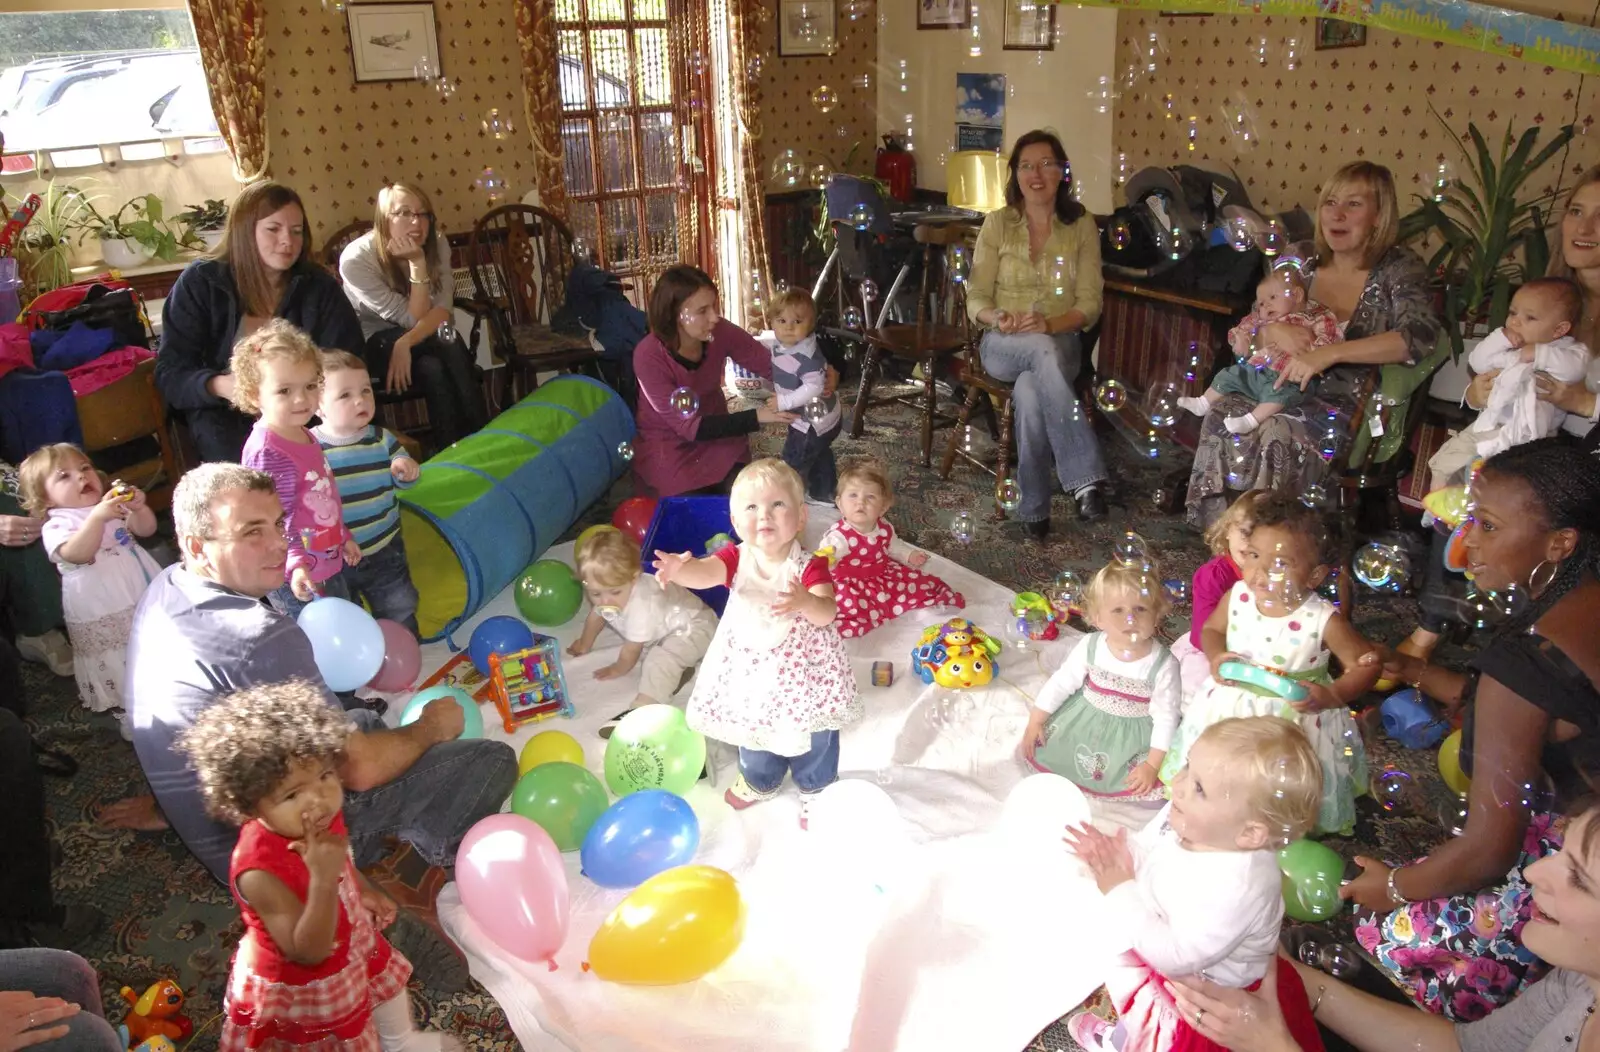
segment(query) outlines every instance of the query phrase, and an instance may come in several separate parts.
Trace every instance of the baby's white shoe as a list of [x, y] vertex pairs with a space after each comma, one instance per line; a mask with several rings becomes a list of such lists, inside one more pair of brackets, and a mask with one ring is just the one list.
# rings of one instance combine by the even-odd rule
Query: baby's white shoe
[[1243, 414], [1225, 418], [1224, 425], [1228, 432], [1238, 435], [1246, 434], [1254, 430], [1259, 423], [1252, 415]]
[[1203, 396], [1186, 396], [1177, 399], [1177, 405], [1192, 415], [1203, 416], [1209, 411], [1210, 405]]

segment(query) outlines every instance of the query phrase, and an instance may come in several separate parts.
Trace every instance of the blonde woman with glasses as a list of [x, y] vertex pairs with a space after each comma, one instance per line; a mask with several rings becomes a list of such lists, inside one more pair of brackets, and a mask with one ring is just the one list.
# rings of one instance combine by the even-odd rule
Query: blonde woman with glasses
[[377, 195], [373, 229], [344, 248], [338, 265], [346, 295], [356, 311], [365, 343], [364, 358], [376, 385], [396, 394], [417, 388], [426, 400], [435, 445], [441, 448], [480, 429], [488, 419], [482, 390], [466, 347], [452, 329], [439, 330], [452, 320], [454, 285], [448, 241], [440, 233], [430, 200], [420, 188], [398, 183], [383, 188]]

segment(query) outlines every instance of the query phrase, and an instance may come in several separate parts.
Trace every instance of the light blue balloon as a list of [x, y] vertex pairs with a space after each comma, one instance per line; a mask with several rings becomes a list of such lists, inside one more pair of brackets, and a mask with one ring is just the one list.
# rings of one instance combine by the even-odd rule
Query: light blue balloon
[[302, 609], [296, 621], [311, 642], [315, 662], [327, 686], [336, 693], [353, 691], [371, 681], [381, 668], [386, 647], [381, 628], [368, 612], [355, 603], [337, 597], [323, 597], [314, 600]]
[[406, 704], [400, 718], [400, 726], [406, 726], [420, 719], [427, 704], [436, 699], [448, 697], [454, 699], [464, 712], [464, 727], [458, 739], [481, 739], [484, 734], [484, 724], [478, 703], [465, 690], [447, 685], [439, 685], [417, 692]]
[[610, 806], [591, 827], [582, 844], [580, 855], [583, 873], [599, 886], [611, 888], [634, 887], [664, 870], [691, 863], [701, 838], [697, 816], [684, 798], [662, 789], [647, 789], [631, 793]]

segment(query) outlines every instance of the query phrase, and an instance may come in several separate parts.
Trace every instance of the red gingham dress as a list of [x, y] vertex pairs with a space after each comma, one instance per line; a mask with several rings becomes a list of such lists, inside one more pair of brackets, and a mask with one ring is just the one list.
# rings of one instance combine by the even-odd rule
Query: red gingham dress
[[[244, 826], [231, 860], [230, 883], [247, 927], [232, 964], [219, 1049], [225, 1052], [253, 1049], [281, 1052], [291, 1049], [337, 1052], [380, 1052], [379, 1038], [371, 1016], [373, 1007], [403, 994], [413, 968], [373, 927], [370, 915], [360, 901], [358, 877], [352, 861], [348, 860], [339, 887], [340, 906], [334, 952], [317, 966], [300, 966], [282, 956], [260, 919], [237, 891], [237, 876], [255, 868], [276, 876], [303, 901], [309, 887], [309, 872], [302, 858], [290, 849], [290, 841], [253, 820]], [[345, 831], [341, 815], [334, 820], [335, 832]]]
[[842, 519], [829, 530], [843, 536], [848, 550], [834, 551], [831, 572], [835, 587], [839, 613], [835, 625], [840, 636], [847, 638], [859, 636], [908, 611], [934, 606], [965, 607], [964, 598], [939, 578], [912, 568], [888, 555], [896, 535], [893, 526], [880, 518], [875, 535], [865, 535]]

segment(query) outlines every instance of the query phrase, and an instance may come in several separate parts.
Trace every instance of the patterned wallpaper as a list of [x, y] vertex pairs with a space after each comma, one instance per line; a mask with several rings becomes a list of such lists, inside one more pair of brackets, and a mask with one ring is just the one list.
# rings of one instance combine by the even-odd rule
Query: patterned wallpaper
[[[488, 205], [485, 193], [474, 184], [487, 165], [507, 182], [506, 199], [519, 199], [532, 188], [531, 148], [524, 121], [514, 14], [509, 0], [434, 0], [443, 74], [460, 83], [454, 99], [445, 101], [433, 87], [414, 81], [355, 83], [346, 16], [314, 0], [265, 0], [267, 29], [266, 77], [271, 174], [299, 191], [306, 203], [316, 245], [354, 219], [370, 219], [377, 190], [389, 181], [415, 181], [431, 196], [442, 227], [454, 232], [466, 231]], [[492, 107], [511, 120], [513, 132], [500, 141], [482, 131], [483, 116]]]
[[[844, 0], [836, 5], [836, 39], [840, 49], [831, 57], [779, 57], [777, 44], [779, 0], [763, 0], [773, 17], [767, 19], [761, 78], [763, 125], [763, 183], [768, 186], [766, 166], [783, 149], [793, 149], [807, 161], [827, 164], [830, 171], [840, 169], [853, 143], [860, 143], [848, 171], [871, 174], [877, 145], [875, 105], [878, 78], [886, 73], [878, 67], [878, 21], [882, 16], [874, 4], [865, 5], [865, 14], [853, 21], [846, 17]], [[836, 102], [826, 114], [813, 101], [813, 94], [824, 85], [831, 89]]]
[[[1154, 82], [1144, 79], [1117, 100], [1112, 150], [1125, 152], [1130, 172], [1151, 164], [1193, 163], [1232, 167], [1241, 175], [1257, 208], [1278, 211], [1313, 204], [1321, 179], [1345, 161], [1361, 157], [1388, 165], [1395, 173], [1406, 210], [1433, 185], [1441, 159], [1459, 169], [1460, 158], [1429, 111], [1430, 103], [1458, 135], [1471, 119], [1494, 145], [1508, 122], [1517, 133], [1533, 123], [1554, 127], [1576, 120], [1588, 132], [1574, 139], [1565, 165], [1569, 176], [1600, 160], [1598, 86], [1577, 75], [1372, 28], [1364, 46], [1315, 51], [1313, 20], [1263, 16], [1162, 17], [1154, 12], [1120, 11], [1116, 70], [1126, 70], [1154, 30], [1168, 47]], [[1227, 127], [1242, 109], [1260, 141], [1248, 146]], [[1290, 70], [1289, 39], [1297, 41], [1298, 67]], [[1187, 122], [1196, 118], [1195, 149], [1189, 150]], [[1550, 164], [1541, 183], [1553, 184], [1557, 165]]]

